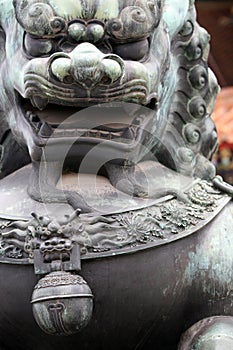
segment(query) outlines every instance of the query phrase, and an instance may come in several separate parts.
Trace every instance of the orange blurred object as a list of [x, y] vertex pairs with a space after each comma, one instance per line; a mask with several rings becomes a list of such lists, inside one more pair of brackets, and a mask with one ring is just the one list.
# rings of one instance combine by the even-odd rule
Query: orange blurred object
[[217, 98], [216, 105], [212, 117], [216, 125], [218, 135], [219, 149], [213, 160], [215, 164], [217, 169], [217, 173], [222, 176], [225, 181], [233, 185], [233, 87], [226, 87], [222, 89]]
[[226, 87], [222, 89], [217, 98], [216, 104], [212, 117], [216, 125], [218, 134], [218, 139], [220, 147], [220, 148], [224, 145], [229, 145], [233, 150], [233, 87]]

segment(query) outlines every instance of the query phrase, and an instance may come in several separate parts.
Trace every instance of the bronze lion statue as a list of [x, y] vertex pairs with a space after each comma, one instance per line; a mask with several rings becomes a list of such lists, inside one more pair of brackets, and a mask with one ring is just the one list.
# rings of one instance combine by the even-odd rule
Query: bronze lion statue
[[217, 176], [211, 159], [217, 148], [217, 134], [211, 115], [219, 88], [216, 79], [207, 64], [210, 36], [197, 24], [194, 0], [46, 0], [0, 0], [1, 9], [0, 18], [0, 144], [1, 148], [0, 171], [0, 266], [1, 270], [0, 350], [21, 350], [107, 349], [210, 350], [231, 348], [233, 332], [232, 292], [233, 286], [232, 271], [233, 225], [231, 196], [233, 189]]

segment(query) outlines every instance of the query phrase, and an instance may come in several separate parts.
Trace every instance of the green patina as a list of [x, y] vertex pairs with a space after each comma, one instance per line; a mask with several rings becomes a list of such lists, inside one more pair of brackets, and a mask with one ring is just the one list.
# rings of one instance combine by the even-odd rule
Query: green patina
[[103, 20], [107, 20], [111, 18], [118, 17], [119, 13], [119, 4], [118, 0], [99, 0], [97, 4], [96, 1], [87, 1], [81, 2], [80, 0], [76, 1], [72, 0], [68, 0], [64, 2], [59, 0], [51, 0], [50, 3], [54, 9], [56, 14], [64, 18], [69, 21], [78, 18], [89, 19], [94, 18]]
[[232, 210], [231, 208], [229, 213], [228, 208], [225, 213], [227, 219], [224, 221], [222, 216], [217, 218], [214, 226], [212, 226], [208, 233], [203, 236], [201, 243], [196, 245], [195, 250], [189, 253], [189, 261], [185, 273], [184, 279], [186, 284], [200, 291], [205, 295], [209, 295], [209, 303], [217, 298], [228, 298], [229, 304], [225, 305], [225, 312], [228, 313], [232, 307], [233, 303], [232, 267], [233, 261], [232, 252], [231, 248], [233, 244], [233, 237], [229, 233], [232, 229], [233, 223]]
[[73, 20], [71, 19], [82, 17], [82, 5], [80, 0], [68, 0], [64, 1], [58, 0], [51, 0], [50, 3], [54, 9], [57, 15], [62, 17], [66, 19], [67, 20]]
[[183, 1], [177, 0], [165, 0], [164, 11], [163, 17], [164, 21], [165, 22], [168, 29], [169, 34], [173, 37], [181, 28], [183, 24], [187, 14], [189, 7], [190, 0], [181, 0]]
[[99, 5], [97, 8], [97, 10], [95, 16], [97, 18], [110, 19], [116, 17], [118, 17], [119, 13], [119, 4], [118, 0], [99, 0]]

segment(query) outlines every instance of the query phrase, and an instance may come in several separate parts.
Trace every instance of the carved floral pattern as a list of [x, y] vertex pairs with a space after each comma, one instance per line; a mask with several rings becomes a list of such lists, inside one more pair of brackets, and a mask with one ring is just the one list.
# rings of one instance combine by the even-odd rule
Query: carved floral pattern
[[74, 243], [80, 245], [82, 255], [87, 254], [99, 253], [112, 250], [138, 246], [170, 239], [175, 235], [181, 234], [193, 229], [201, 222], [207, 219], [210, 214], [217, 208], [219, 202], [224, 196], [210, 184], [205, 181], [201, 181], [193, 186], [186, 195], [187, 201], [182, 202], [175, 198], [158, 205], [124, 213], [106, 216], [96, 216], [80, 215], [78, 210], [71, 216], [67, 216], [62, 220], [58, 220], [33, 214], [31, 220], [27, 221], [2, 221], [0, 228], [0, 259], [26, 260], [33, 262], [34, 249], [46, 250], [50, 249], [51, 244], [56, 240], [56, 251], [60, 241], [71, 246]]
[[72, 275], [67, 273], [61, 272], [56, 272], [49, 275], [48, 275], [39, 281], [38, 283], [35, 287], [35, 289], [41, 289], [51, 287], [63, 286], [78, 285], [87, 285], [87, 283], [81, 276], [77, 275]]

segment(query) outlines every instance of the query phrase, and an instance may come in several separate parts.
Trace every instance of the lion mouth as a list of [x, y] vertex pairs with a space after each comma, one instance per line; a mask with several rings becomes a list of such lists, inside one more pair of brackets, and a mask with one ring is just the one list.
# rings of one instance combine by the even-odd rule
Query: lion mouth
[[[154, 114], [150, 111], [156, 111], [157, 107], [157, 100], [154, 94], [148, 99], [149, 103], [145, 106], [139, 104], [118, 102], [103, 103], [89, 107], [71, 106], [61, 105], [53, 103], [48, 103], [48, 99], [35, 96], [30, 99], [25, 99], [21, 97], [21, 106], [26, 121], [29, 125], [37, 139], [38, 144], [42, 146], [46, 144], [48, 140], [54, 143], [64, 142], [71, 139], [78, 142], [86, 142], [96, 144], [103, 141], [119, 144], [128, 145], [136, 141], [141, 138], [144, 131], [150, 129], [149, 125], [152, 121]], [[144, 110], [148, 110], [147, 114]]]

